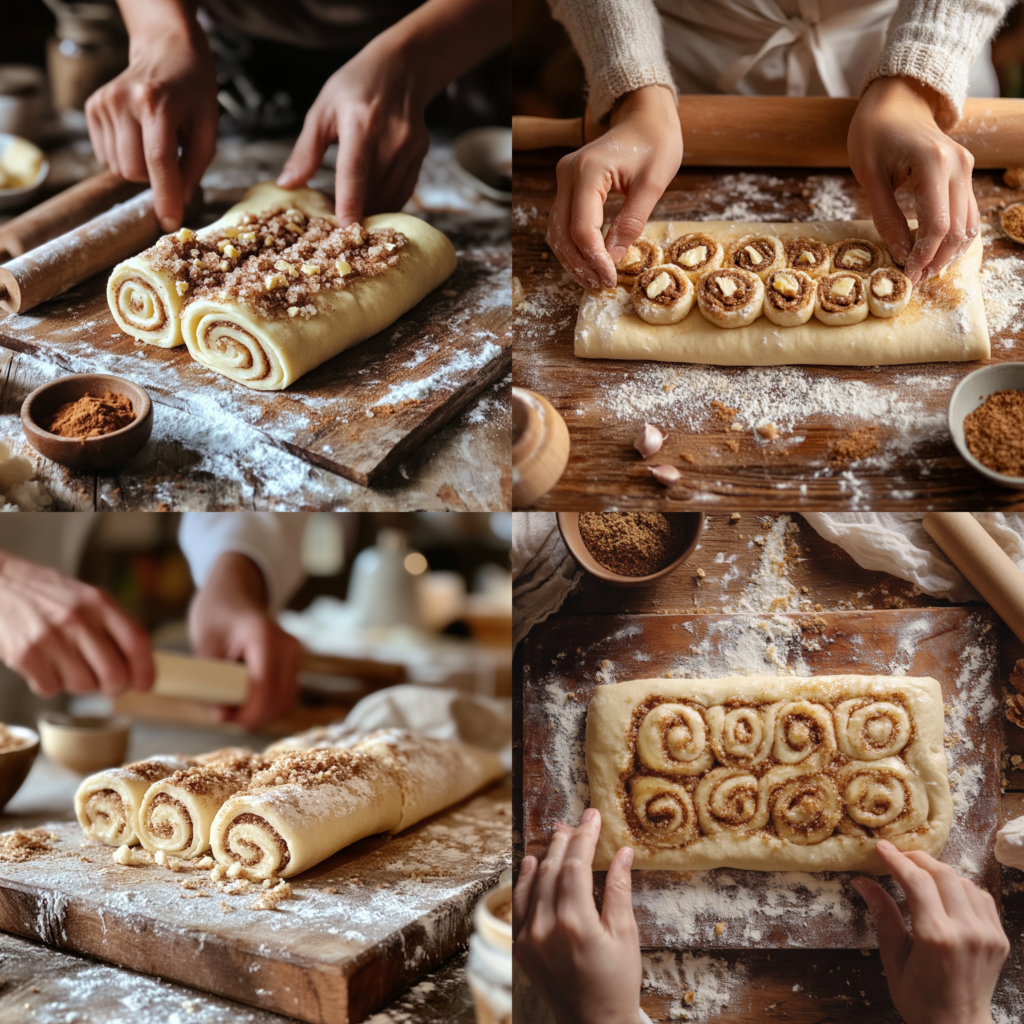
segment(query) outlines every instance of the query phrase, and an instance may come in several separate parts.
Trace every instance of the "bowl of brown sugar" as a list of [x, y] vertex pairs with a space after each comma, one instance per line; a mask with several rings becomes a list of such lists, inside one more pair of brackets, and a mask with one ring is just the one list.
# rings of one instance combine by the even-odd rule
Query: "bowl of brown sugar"
[[562, 538], [578, 566], [587, 573], [605, 582], [621, 586], [642, 586], [667, 575], [684, 564], [696, 547], [703, 527], [704, 514], [697, 512], [673, 513], [651, 512], [590, 512], [576, 513], [558, 512], [557, 521]]
[[147, 392], [136, 384], [116, 376], [101, 374], [78, 374], [58, 379], [40, 387], [27, 396], [21, 408], [21, 421], [27, 440], [41, 455], [70, 469], [81, 472], [100, 472], [111, 469], [127, 461], [143, 447], [151, 435], [153, 422], [152, 402]]
[[1024, 362], [1007, 362], [987, 366], [968, 374], [953, 391], [949, 407], [949, 423], [951, 436], [960, 454], [973, 469], [1002, 486], [1024, 490]]

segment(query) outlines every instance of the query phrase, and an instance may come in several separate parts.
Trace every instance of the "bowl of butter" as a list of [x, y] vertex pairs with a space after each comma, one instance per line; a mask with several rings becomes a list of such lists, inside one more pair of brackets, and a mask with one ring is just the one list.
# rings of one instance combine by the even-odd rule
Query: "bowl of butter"
[[45, 181], [49, 170], [49, 165], [42, 150], [32, 142], [15, 135], [0, 133], [0, 209], [12, 209], [27, 204], [39, 190]]

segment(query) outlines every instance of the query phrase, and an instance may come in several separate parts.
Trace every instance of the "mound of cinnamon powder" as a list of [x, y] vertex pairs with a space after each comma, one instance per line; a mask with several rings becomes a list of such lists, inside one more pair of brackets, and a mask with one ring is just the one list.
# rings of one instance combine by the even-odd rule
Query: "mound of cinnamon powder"
[[66, 403], [58, 409], [47, 428], [49, 432], [58, 436], [72, 438], [85, 438], [105, 435], [125, 427], [136, 419], [131, 402], [125, 395], [108, 392], [99, 397], [86, 395], [73, 402]]
[[988, 396], [984, 403], [964, 418], [965, 439], [971, 454], [987, 467], [998, 473], [1019, 477], [1024, 476], [1024, 391], [1009, 390], [996, 392]]

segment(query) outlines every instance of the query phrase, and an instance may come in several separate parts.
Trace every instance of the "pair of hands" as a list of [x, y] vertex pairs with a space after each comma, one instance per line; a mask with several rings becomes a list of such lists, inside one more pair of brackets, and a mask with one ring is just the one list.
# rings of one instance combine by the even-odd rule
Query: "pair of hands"
[[[603, 911], [599, 916], [593, 897], [592, 862], [600, 830], [600, 812], [588, 808], [578, 828], [562, 825], [554, 834], [543, 862], [532, 856], [524, 858], [513, 897], [514, 952], [521, 967], [546, 998], [560, 1024], [638, 1024], [642, 967], [631, 897], [632, 849], [620, 848], [608, 870]], [[880, 857], [904, 890], [914, 929], [909, 932], [896, 902], [872, 879], [861, 876], [852, 882], [867, 903], [877, 927], [881, 957], [893, 1002], [907, 1024], [991, 1024], [990, 1001], [1009, 947], [992, 897], [924, 852], [903, 853], [884, 840], [876, 845]]]
[[[129, 689], [144, 691], [153, 686], [154, 670], [150, 639], [144, 630], [101, 591], [48, 568], [0, 553], [0, 660], [25, 677], [34, 693], [49, 698], [63, 691], [74, 694], [99, 692], [113, 697]], [[202, 656], [246, 662], [252, 683], [248, 703], [239, 709], [219, 709], [219, 720], [237, 722], [253, 730], [290, 709], [295, 699], [300, 653], [299, 641], [279, 628], [266, 611], [265, 586], [261, 570], [246, 556], [230, 553], [221, 556], [205, 586], [195, 595], [188, 619], [194, 651]]]
[[[979, 232], [979, 214], [972, 186], [973, 155], [944, 134], [935, 121], [940, 97], [928, 87], [907, 78], [889, 78], [873, 81], [862, 96], [849, 129], [848, 144], [852, 170], [867, 195], [876, 227], [890, 252], [915, 285], [959, 258]], [[557, 195], [549, 216], [547, 242], [566, 269], [581, 284], [593, 290], [616, 286], [615, 265], [642, 231], [654, 207], [679, 168], [684, 147], [675, 102], [668, 88], [650, 85], [626, 96], [612, 113], [609, 132], [558, 161]], [[919, 226], [915, 241], [895, 197], [895, 190], [908, 181], [915, 195]], [[612, 190], [624, 194], [624, 204], [611, 223], [605, 240], [601, 235], [604, 203]]]

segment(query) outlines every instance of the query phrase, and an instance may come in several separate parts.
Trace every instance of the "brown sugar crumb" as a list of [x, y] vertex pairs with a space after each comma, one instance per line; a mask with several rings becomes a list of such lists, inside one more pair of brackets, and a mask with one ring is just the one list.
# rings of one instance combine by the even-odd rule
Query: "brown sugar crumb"
[[52, 843], [58, 839], [57, 834], [41, 828], [26, 830], [17, 830], [0, 835], [0, 861], [16, 863], [21, 863], [40, 855], [54, 851]]
[[724, 423], [731, 423], [735, 418], [739, 410], [736, 408], [726, 406], [723, 402], [714, 399], [710, 404], [714, 414], [715, 418]]
[[[1024, 239], [1024, 207], [1020, 204], [1015, 204], [1008, 207], [1001, 216], [1001, 226], [1008, 235], [1016, 240]], [[1013, 187], [1021, 187], [1019, 184]]]
[[1020, 728], [1024, 728], [1024, 695], [1016, 693], [1006, 698], [1005, 707], [1006, 718], [1012, 723]]
[[728, 449], [737, 454], [739, 450], [739, 442], [735, 440], [728, 440], [724, 443]]
[[998, 473], [1014, 476], [1024, 476], [1024, 391], [1009, 390], [996, 392], [988, 396], [984, 403], [964, 418], [964, 433], [966, 442], [971, 454], [987, 467]]
[[829, 456], [831, 463], [838, 465], [846, 465], [852, 462], [869, 457], [878, 453], [880, 448], [876, 435], [877, 428], [873, 426], [866, 428], [861, 428], [852, 432], [835, 443], [830, 451]]
[[755, 428], [756, 433], [764, 440], [773, 440], [779, 436], [779, 431], [774, 423], [769, 422], [761, 425]]
[[17, 736], [8, 729], [6, 725], [0, 722], [0, 753], [13, 751], [30, 745], [31, 741]]
[[1024, 658], [1017, 661], [1009, 676], [1009, 682], [1017, 692], [1024, 694]]
[[661, 570], [677, 558], [682, 551], [686, 539], [683, 513], [634, 512], [616, 513], [586, 512], [579, 515], [580, 534], [587, 549], [601, 565], [620, 575], [634, 577], [646, 576]]
[[130, 399], [124, 395], [107, 392], [100, 396], [85, 395], [73, 402], [66, 403], [57, 410], [47, 428], [49, 432], [58, 436], [72, 438], [84, 438], [102, 436], [124, 428], [136, 419]]

